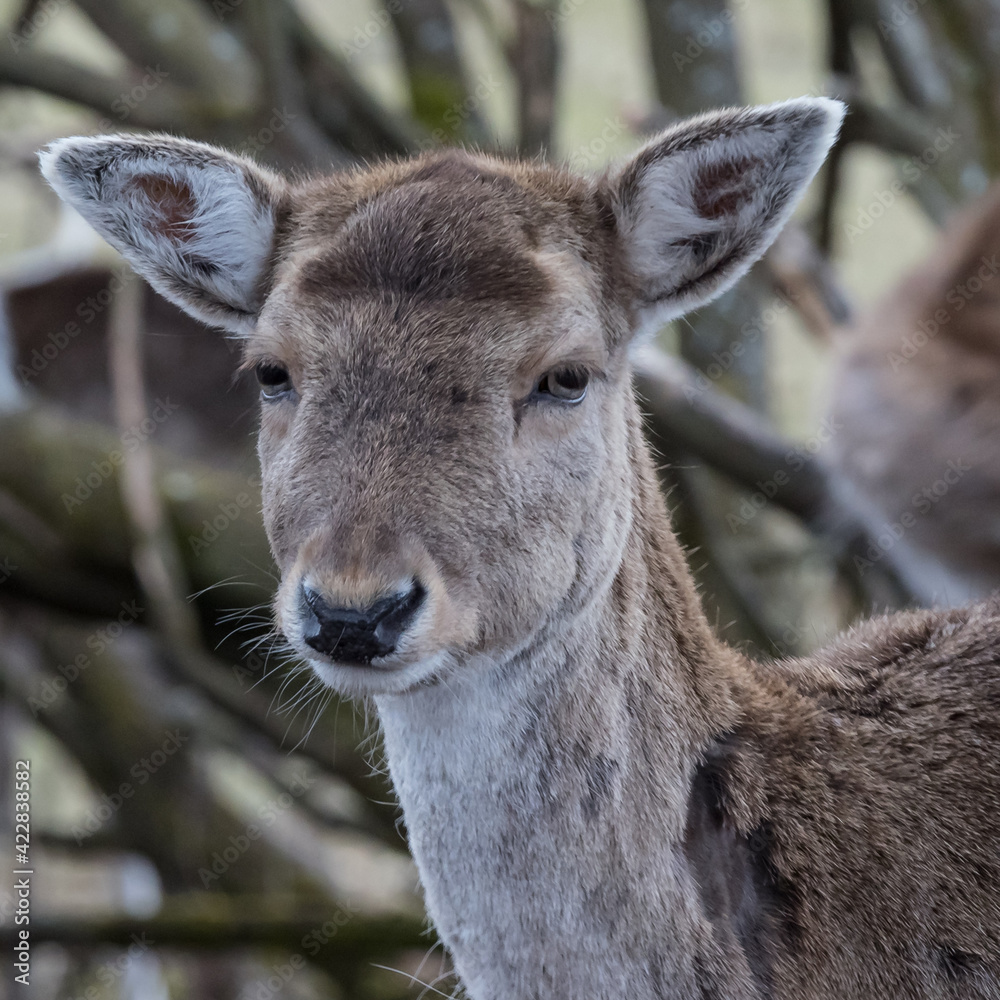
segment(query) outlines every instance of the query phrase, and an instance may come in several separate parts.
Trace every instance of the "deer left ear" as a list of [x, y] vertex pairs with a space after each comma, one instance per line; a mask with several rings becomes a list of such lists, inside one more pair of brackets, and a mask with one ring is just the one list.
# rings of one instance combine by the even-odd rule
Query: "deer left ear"
[[804, 98], [771, 105], [714, 112], [679, 124], [648, 143], [609, 179], [611, 198], [629, 271], [634, 277], [637, 315], [642, 326], [668, 321], [708, 301], [734, 284], [772, 243], [835, 142], [846, 107], [837, 100]]
[[40, 153], [41, 171], [60, 197], [72, 206], [164, 296], [203, 321], [241, 335], [253, 329], [272, 266], [272, 245], [285, 182], [246, 159], [202, 143], [156, 135], [79, 137], [56, 141]]

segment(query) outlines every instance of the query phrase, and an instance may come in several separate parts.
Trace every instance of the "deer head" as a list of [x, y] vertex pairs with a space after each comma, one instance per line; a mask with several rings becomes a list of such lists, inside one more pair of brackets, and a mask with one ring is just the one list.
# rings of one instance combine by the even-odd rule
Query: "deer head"
[[503, 655], [526, 645], [549, 622], [585, 608], [589, 597], [610, 583], [637, 515], [636, 456], [641, 448], [639, 415], [631, 393], [628, 347], [636, 334], [704, 303], [733, 284], [773, 240], [835, 139], [844, 107], [827, 99], [802, 99], [769, 106], [707, 114], [656, 136], [621, 167], [598, 178], [581, 178], [556, 167], [451, 151], [293, 184], [220, 149], [159, 135], [73, 138], [53, 143], [40, 156], [47, 180], [169, 300], [244, 340], [245, 364], [262, 383], [261, 454], [264, 522], [282, 578], [275, 606], [279, 628], [324, 681], [349, 694], [400, 692], [461, 666], [472, 654]]

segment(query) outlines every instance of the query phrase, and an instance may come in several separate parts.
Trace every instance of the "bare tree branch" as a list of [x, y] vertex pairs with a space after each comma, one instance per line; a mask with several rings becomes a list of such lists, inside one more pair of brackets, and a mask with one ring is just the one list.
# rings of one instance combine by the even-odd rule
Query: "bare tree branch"
[[737, 67], [737, 38], [726, 0], [643, 0], [649, 39], [649, 48], [659, 100], [672, 115], [680, 116], [697, 113], [709, 108], [740, 104], [741, 96]]
[[236, 36], [204, 7], [189, 0], [158, 0], [156, 5], [140, 0], [78, 0], [78, 4], [99, 29], [137, 66], [148, 70], [159, 68], [178, 84], [199, 94], [213, 118], [246, 118], [260, 99], [260, 79], [254, 64]]
[[172, 533], [168, 530], [162, 497], [157, 484], [154, 458], [149, 438], [137, 432], [149, 418], [145, 397], [142, 353], [144, 285], [136, 280], [124, 283], [111, 305], [111, 320], [109, 325], [110, 365], [115, 406], [119, 429], [123, 435], [131, 433], [137, 445], [125, 451], [120, 480], [123, 502], [133, 534], [132, 559], [139, 579], [167, 640], [181, 654], [200, 645], [198, 622], [192, 607], [183, 596], [190, 592]]
[[845, 119], [840, 145], [861, 142], [880, 148], [892, 154], [906, 156], [920, 156], [932, 145], [936, 137], [936, 130], [933, 123], [912, 110], [905, 107], [886, 109], [865, 98], [850, 84], [843, 84], [837, 87], [837, 95], [850, 104], [849, 113]]
[[103, 75], [52, 53], [25, 49], [15, 52], [5, 47], [0, 48], [0, 83], [14, 86], [29, 87], [50, 95], [88, 107], [104, 115], [121, 120], [121, 109], [128, 108], [130, 125], [147, 128], [183, 131], [191, 121], [201, 115], [202, 109], [198, 101], [188, 92], [165, 81], [150, 89], [142, 101], [129, 108], [124, 102], [134, 85], [133, 81]]
[[890, 607], [914, 602], [888, 552], [875, 572], [860, 576], [850, 557], [870, 546], [864, 513], [851, 507], [851, 491], [838, 488], [830, 471], [819, 458], [796, 451], [794, 444], [772, 430], [757, 414], [737, 401], [714, 391], [706, 379], [681, 361], [652, 348], [645, 348], [636, 356], [636, 388], [649, 410], [648, 432], [654, 447], [670, 455], [682, 451], [696, 456], [744, 487], [769, 499], [802, 520], [811, 530], [830, 535], [833, 525], [841, 543], [840, 563], [852, 584], [864, 598]]
[[854, 314], [853, 306], [836, 276], [829, 260], [809, 237], [805, 230], [793, 222], [786, 227], [764, 259], [764, 264], [768, 270], [779, 297], [792, 306], [812, 333], [827, 343], [832, 337], [834, 328], [851, 322]]
[[338, 145], [315, 123], [309, 110], [302, 76], [296, 63], [292, 35], [294, 21], [286, 0], [246, 0], [244, 20], [250, 27], [254, 47], [259, 57], [269, 104], [280, 109], [290, 141], [298, 154], [296, 165], [308, 165], [328, 169], [332, 166], [345, 167], [351, 160]]
[[933, 0], [933, 8], [940, 17], [949, 34], [951, 41], [965, 56], [972, 74], [972, 93], [979, 121], [981, 141], [988, 171], [992, 176], [1000, 171], [1000, 1], [991, 0]]
[[490, 145], [490, 135], [481, 107], [464, 67], [451, 14], [444, 0], [407, 0], [407, 3], [390, 3], [386, 5], [398, 42], [408, 82], [414, 116], [439, 142], [452, 143], [465, 141], [480, 145]]
[[936, 45], [927, 22], [918, 6], [899, 7], [897, 0], [877, 0], [867, 11], [867, 19], [874, 31], [895, 79], [905, 100], [915, 108], [928, 112], [947, 112], [952, 106], [955, 98], [953, 85], [942, 62], [940, 48]]
[[[244, 948], [251, 945], [276, 948], [301, 955], [304, 938], [314, 938], [320, 946], [312, 958], [334, 974], [370, 963], [372, 959], [406, 949], [428, 950], [425, 919], [417, 915], [371, 916], [358, 914], [356, 904], [347, 899], [333, 909], [327, 899], [313, 902], [283, 895], [234, 895], [221, 907], [216, 893], [193, 893], [168, 901], [157, 915], [139, 920], [134, 918], [67, 920], [32, 915], [32, 942], [54, 941], [64, 945], [119, 945], [127, 947], [143, 935], [158, 947], [201, 949]], [[11, 925], [0, 930], [0, 942], [9, 950], [13, 948], [17, 930]], [[336, 932], [315, 937], [324, 927], [335, 928]]]
[[550, 150], [552, 145], [559, 60], [559, 49], [552, 4], [533, 2], [529, 0], [514, 0], [515, 36], [508, 49], [508, 59], [518, 84], [518, 115], [519, 131], [517, 143], [519, 152], [526, 155], [533, 155]]
[[[850, 0], [827, 0], [826, 7], [828, 26], [828, 58], [831, 74], [842, 84], [837, 89], [852, 88], [856, 70], [851, 34], [855, 3]], [[841, 141], [836, 144], [830, 152], [821, 170], [822, 193], [817, 219], [816, 240], [823, 252], [829, 253], [833, 245], [834, 220], [846, 145], [842, 130]]]
[[302, 76], [304, 90], [313, 117], [328, 136], [351, 153], [358, 156], [372, 156], [413, 152], [429, 141], [425, 130], [417, 123], [390, 113], [357, 81], [345, 59], [330, 49], [293, 5], [287, 10], [295, 62]]
[[[773, 479], [776, 471], [787, 468], [786, 457], [792, 449], [792, 443], [775, 433], [760, 416], [737, 401], [714, 390], [705, 378], [678, 359], [651, 348], [645, 348], [636, 357], [636, 387], [650, 414], [649, 428], [654, 444], [662, 440], [670, 451], [680, 448], [697, 456], [742, 485], [757, 491], [760, 482]], [[816, 461], [808, 461], [781, 491], [774, 496], [775, 501], [807, 522], [814, 521], [822, 513], [826, 491], [825, 475]]]

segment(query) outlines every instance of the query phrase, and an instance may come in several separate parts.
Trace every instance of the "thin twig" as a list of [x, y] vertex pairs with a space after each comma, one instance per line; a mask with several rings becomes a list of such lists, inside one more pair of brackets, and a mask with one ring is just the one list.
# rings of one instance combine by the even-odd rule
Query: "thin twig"
[[[16, 52], [0, 46], [0, 84], [30, 88], [92, 109], [118, 121], [125, 101], [135, 82], [125, 77], [114, 77], [96, 72], [56, 54], [33, 49]], [[142, 101], [128, 107], [128, 123], [133, 127], [183, 131], [200, 110], [199, 101], [188, 92], [166, 81], [149, 90]]]
[[554, 5], [535, 3], [528, 0], [514, 0], [516, 34], [508, 52], [508, 59], [517, 81], [518, 89], [518, 151], [523, 155], [533, 155], [546, 152], [552, 147], [559, 59], [558, 38], [553, 17]]
[[[872, 541], [867, 530], [864, 512], [851, 506], [851, 490], [837, 488], [833, 472], [819, 458], [796, 449], [795, 444], [776, 433], [754, 410], [716, 391], [709, 381], [682, 361], [648, 346], [636, 354], [636, 387], [649, 413], [647, 429], [655, 447], [668, 453], [683, 449], [735, 481], [795, 515], [813, 532], [840, 539], [848, 555], [865, 551]], [[904, 583], [890, 552], [879, 564], [877, 571], [861, 575], [852, 569], [853, 561], [839, 552], [838, 559], [856, 592], [865, 600], [900, 605], [915, 602], [914, 595]]]
[[167, 525], [163, 503], [156, 478], [155, 461], [147, 427], [152, 420], [146, 406], [142, 357], [143, 302], [144, 286], [139, 280], [124, 283], [111, 305], [109, 327], [110, 369], [116, 416], [122, 434], [131, 444], [125, 450], [120, 485], [125, 510], [133, 532], [133, 561], [137, 575], [169, 644], [180, 656], [200, 647], [200, 627], [194, 610], [184, 597], [190, 590], [173, 537]]
[[259, 57], [268, 99], [265, 107], [278, 107], [287, 122], [287, 130], [303, 163], [328, 169], [331, 165], [344, 167], [347, 163], [342, 149], [317, 125], [309, 111], [303, 78], [295, 64], [292, 37], [293, 22], [288, 5], [284, 0], [247, 0], [244, 21], [249, 26], [253, 43]]
[[[213, 119], [246, 118], [260, 101], [260, 82], [257, 68], [238, 38], [209, 8], [189, 0], [158, 0], [154, 5], [145, 0], [77, 0], [77, 4], [107, 38], [137, 67], [166, 76], [169, 80], [200, 95], [205, 110]], [[161, 88], [161, 84], [149, 91], [149, 99]]]
[[802, 227], [792, 223], [786, 227], [764, 259], [764, 264], [769, 272], [777, 294], [796, 311], [810, 331], [822, 341], [829, 342], [836, 327], [847, 325], [853, 321], [855, 311], [846, 290], [841, 285], [827, 256], [821, 252]]

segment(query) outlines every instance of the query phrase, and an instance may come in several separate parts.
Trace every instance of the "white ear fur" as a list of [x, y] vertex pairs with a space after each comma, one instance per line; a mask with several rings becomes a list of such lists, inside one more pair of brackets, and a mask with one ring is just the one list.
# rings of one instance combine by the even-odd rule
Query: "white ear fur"
[[253, 327], [261, 302], [262, 286], [269, 271], [277, 207], [284, 183], [248, 160], [207, 145], [166, 136], [101, 136], [67, 138], [52, 143], [39, 153], [42, 173], [61, 198], [71, 205], [163, 295], [203, 321], [244, 335]]
[[825, 98], [804, 98], [770, 105], [713, 112], [681, 123], [650, 141], [610, 178], [612, 200], [630, 271], [636, 282], [637, 313], [642, 327], [661, 324], [703, 304], [733, 285], [766, 250], [786, 221], [836, 139], [845, 109], [841, 102]]

